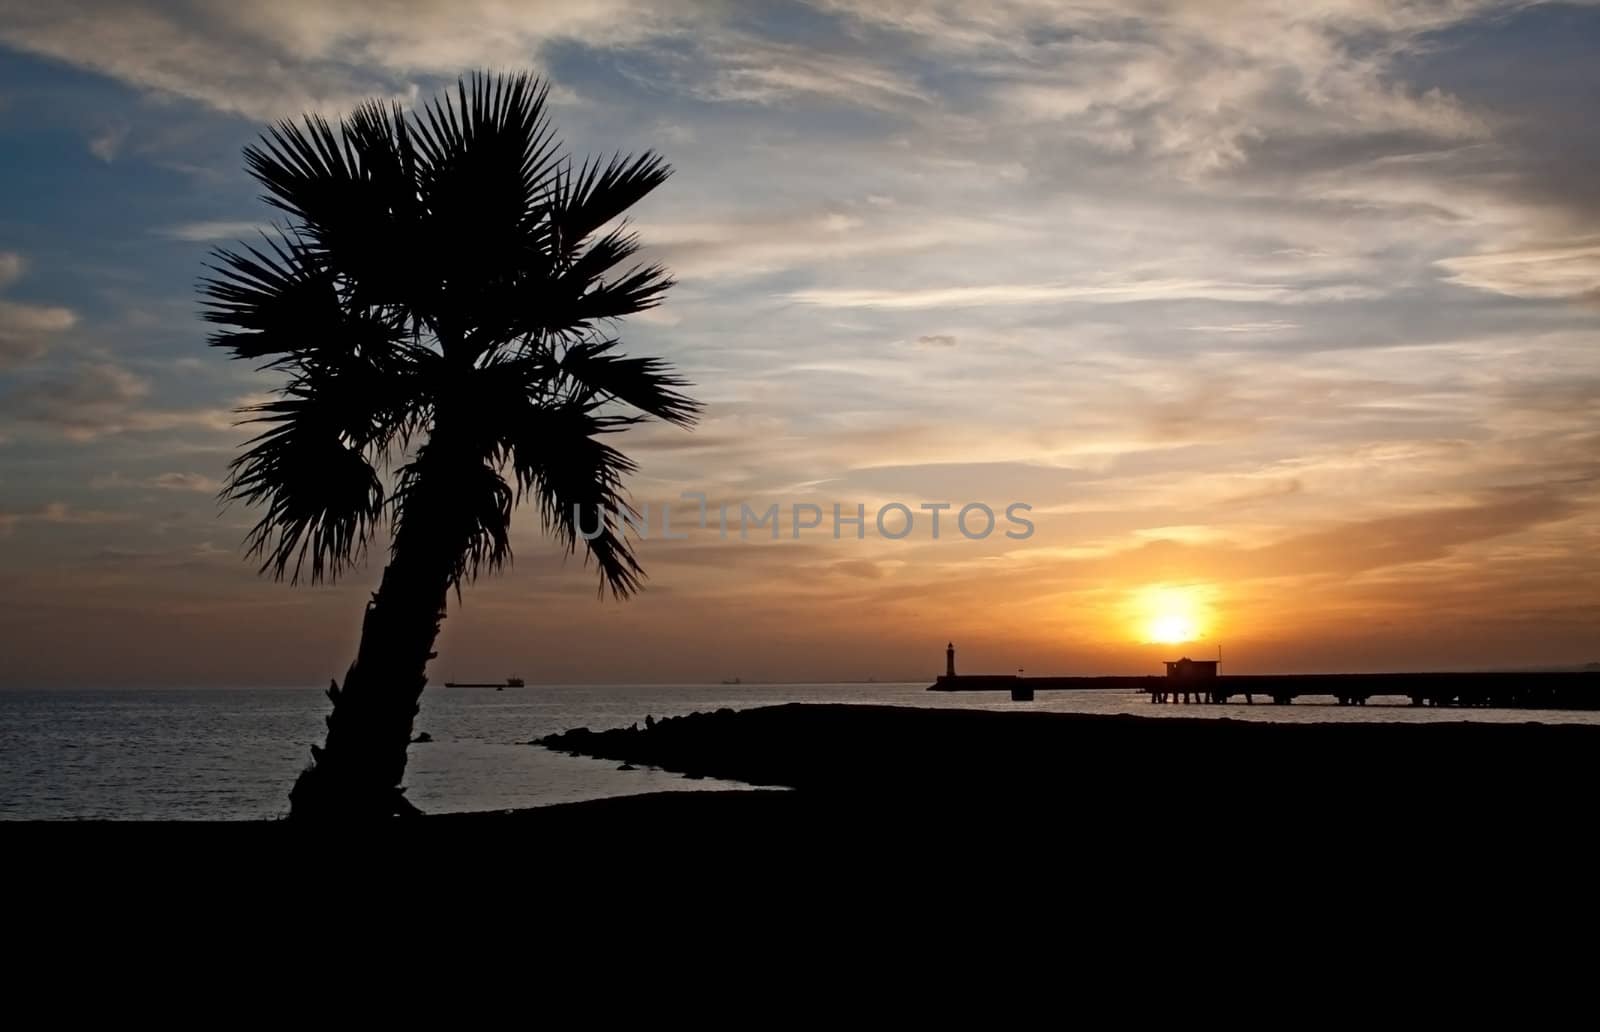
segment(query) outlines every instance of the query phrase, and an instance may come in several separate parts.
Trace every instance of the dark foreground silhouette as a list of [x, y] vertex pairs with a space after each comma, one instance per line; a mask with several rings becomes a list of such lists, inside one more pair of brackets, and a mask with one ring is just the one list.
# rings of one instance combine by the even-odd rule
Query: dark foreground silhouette
[[1595, 757], [1600, 755], [1600, 727], [1556, 724], [1424, 723], [1292, 724], [1222, 720], [796, 704], [741, 711], [723, 710], [600, 732], [579, 729], [539, 740], [547, 748], [699, 776], [790, 788], [793, 792], [681, 793], [526, 811], [518, 818], [565, 830], [600, 829], [615, 819], [639, 831], [672, 829], [728, 837], [786, 828], [798, 835], [849, 831], [868, 835], [998, 833], [1008, 838], [1105, 832], [1123, 846], [1136, 842], [1202, 849], [1215, 836], [1226, 836], [1231, 848], [1328, 835], [1371, 846], [1399, 840], [1496, 838], [1500, 843], [1547, 841], [1574, 832], [1591, 803]]

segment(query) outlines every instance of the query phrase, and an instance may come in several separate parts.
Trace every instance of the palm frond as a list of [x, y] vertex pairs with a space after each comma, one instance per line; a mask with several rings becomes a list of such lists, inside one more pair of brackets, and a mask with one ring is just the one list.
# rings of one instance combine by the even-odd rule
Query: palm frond
[[637, 469], [635, 463], [602, 439], [637, 422], [633, 417], [599, 415], [594, 404], [581, 402], [539, 403], [529, 400], [505, 428], [498, 453], [513, 471], [518, 503], [526, 498], [536, 503], [543, 528], [557, 538], [572, 555], [580, 540], [598, 568], [602, 595], [608, 588], [615, 598], [626, 598], [641, 589], [644, 575], [618, 514], [634, 512], [624, 490], [623, 479]]
[[484, 463], [471, 468], [472, 477], [463, 486], [462, 499], [467, 502], [464, 511], [468, 524], [469, 542], [457, 569], [457, 585], [463, 580], [474, 580], [482, 573], [496, 570], [511, 562], [512, 550], [509, 537], [515, 493], [496, 470]]
[[465, 262], [472, 271], [495, 267], [507, 257], [507, 249], [526, 246], [529, 232], [540, 224], [554, 180], [558, 149], [545, 108], [549, 87], [528, 75], [507, 76], [473, 75], [469, 94], [467, 82], [458, 82], [456, 98], [435, 99], [412, 119], [411, 131], [420, 159], [417, 182], [421, 204], [427, 212], [433, 245], [446, 248], [451, 263]]
[[600, 436], [620, 430], [627, 422], [610, 423], [573, 407], [548, 411], [528, 429], [532, 432], [513, 448], [513, 466], [520, 489], [535, 496], [542, 526], [572, 553], [580, 540], [599, 570], [601, 594], [608, 589], [615, 598], [625, 598], [641, 590], [645, 574], [619, 521], [621, 512], [634, 512], [624, 490], [623, 478], [636, 470], [636, 465], [619, 451], [600, 440]]
[[568, 316], [572, 324], [586, 328], [601, 320], [617, 320], [649, 310], [659, 305], [665, 294], [675, 283], [662, 265], [636, 266], [618, 278], [608, 281], [599, 281], [577, 299]]
[[617, 265], [634, 251], [638, 244], [629, 236], [606, 236], [557, 277], [528, 283], [518, 291], [518, 308], [512, 326], [513, 335], [538, 339], [580, 337], [595, 331], [597, 322], [617, 320], [657, 307], [674, 282], [660, 265], [634, 266], [611, 280], [601, 278], [601, 271]]
[[346, 569], [359, 561], [383, 514], [384, 492], [377, 473], [358, 448], [347, 443], [330, 413], [324, 396], [303, 392], [252, 407], [253, 421], [271, 425], [248, 443], [247, 450], [231, 464], [222, 497], [251, 505], [266, 504], [265, 512], [246, 537], [247, 554], [263, 557], [261, 572], [298, 582], [309, 560], [311, 581], [334, 580]]
[[602, 167], [598, 160], [591, 159], [575, 174], [569, 169], [558, 175], [551, 204], [551, 219], [557, 232], [558, 245], [564, 257], [573, 255], [594, 232], [622, 215], [670, 177], [672, 169], [659, 155], [648, 151], [631, 160], [621, 155], [615, 155]]
[[470, 359], [505, 342], [517, 283], [548, 280], [552, 269], [551, 228], [546, 213], [558, 162], [557, 145], [545, 109], [548, 87], [529, 75], [503, 76], [476, 74], [469, 81], [459, 81], [454, 95], [436, 99], [413, 115], [409, 127], [418, 157], [416, 180], [423, 215], [413, 259], [427, 264], [434, 282], [433, 328], [443, 348]]
[[230, 466], [222, 498], [267, 507], [246, 538], [247, 553], [264, 557], [261, 571], [296, 582], [308, 571], [312, 582], [334, 578], [361, 559], [371, 535], [380, 524], [386, 498], [374, 465], [388, 462], [393, 450], [403, 447], [429, 418], [432, 402], [430, 369], [440, 361], [438, 355], [381, 337], [379, 346], [366, 347], [358, 334], [348, 332], [349, 322], [331, 327], [333, 342], [296, 350], [272, 362], [292, 374], [275, 399], [245, 408], [246, 422], [268, 427], [246, 443], [246, 449]]
[[245, 148], [246, 170], [268, 190], [263, 199], [289, 216], [305, 246], [322, 254], [330, 266], [337, 269], [353, 303], [407, 305], [415, 309], [426, 303], [414, 291], [428, 280], [418, 275], [417, 262], [408, 253], [415, 242], [421, 211], [417, 188], [418, 162], [409, 125], [399, 109], [368, 103], [334, 127], [321, 117], [307, 116], [299, 123], [282, 121], [268, 129], [258, 144]]
[[614, 353], [619, 342], [612, 339], [591, 339], [567, 346], [558, 363], [560, 375], [576, 382], [588, 393], [606, 400], [620, 401], [650, 416], [684, 427], [693, 426], [703, 407], [681, 391], [690, 383], [671, 372], [668, 363], [654, 357], [636, 358]]
[[337, 278], [317, 255], [297, 241], [265, 237], [265, 247], [214, 251], [213, 276], [202, 279], [203, 319], [228, 327], [212, 335], [211, 345], [229, 349], [237, 359], [267, 359], [264, 368], [280, 368], [291, 377], [282, 392], [309, 399], [318, 394], [336, 431], [359, 451], [384, 450], [392, 437], [404, 441], [426, 416], [431, 371], [440, 356], [412, 340], [397, 311], [354, 307], [341, 298]]
[[244, 148], [246, 171], [268, 191], [263, 200], [314, 232], [337, 225], [342, 216], [344, 203], [351, 198], [359, 181], [358, 166], [325, 118], [307, 113], [299, 123], [284, 119], [267, 128], [259, 143]]
[[450, 575], [458, 590], [461, 584], [498, 569], [511, 561], [510, 527], [515, 494], [495, 467], [465, 452], [441, 453], [437, 439], [421, 448], [416, 459], [401, 468], [391, 503], [394, 550], [397, 556], [411, 537], [459, 542], [456, 564]]
[[566, 265], [556, 279], [556, 292], [575, 300], [590, 289], [608, 273], [634, 256], [641, 246], [638, 235], [619, 226], [592, 243]]
[[232, 350], [234, 358], [257, 359], [276, 356], [274, 364], [315, 349], [324, 338], [323, 331], [337, 328], [346, 320], [334, 273], [297, 241], [263, 235], [264, 249], [245, 245], [242, 251], [215, 248], [209, 268], [214, 275], [201, 278], [204, 320], [232, 328], [212, 334], [210, 344]]
[[353, 305], [341, 294], [341, 276], [324, 260], [300, 239], [263, 235], [263, 247], [243, 246], [242, 250], [214, 249], [209, 275], [201, 279], [202, 319], [228, 328], [211, 335], [210, 344], [230, 350], [237, 359], [273, 358], [268, 367], [308, 360], [320, 353], [363, 353], [377, 359], [386, 352], [411, 353], [405, 326], [387, 310]]
[[656, 307], [674, 282], [660, 265], [636, 265], [606, 279], [640, 250], [638, 236], [619, 223], [599, 239], [590, 240], [594, 233], [613, 221], [669, 178], [672, 168], [651, 151], [631, 160], [616, 155], [603, 168], [598, 161], [589, 162], [575, 175], [569, 169], [557, 175], [548, 217], [553, 229], [554, 275], [525, 292], [522, 317], [515, 328], [519, 334], [568, 335], [587, 333], [599, 320], [618, 319]]

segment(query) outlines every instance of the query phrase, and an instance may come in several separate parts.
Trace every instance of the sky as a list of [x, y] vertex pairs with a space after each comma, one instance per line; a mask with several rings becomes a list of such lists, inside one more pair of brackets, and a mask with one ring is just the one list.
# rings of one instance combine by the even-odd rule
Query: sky
[[[553, 116], [574, 155], [657, 149], [676, 175], [635, 211], [635, 228], [680, 281], [664, 306], [619, 328], [630, 352], [666, 356], [693, 382], [707, 414], [694, 432], [656, 424], [630, 430], [623, 448], [641, 464], [630, 491], [656, 520], [639, 546], [649, 586], [627, 603], [596, 598], [594, 569], [564, 555], [522, 513], [513, 570], [467, 587], [446, 622], [433, 680], [523, 676], [531, 682], [920, 679], [941, 671], [948, 640], [966, 672], [1158, 673], [1160, 659], [1223, 652], [1225, 672], [1453, 669], [1580, 663], [1600, 659], [1600, 142], [1600, 8], [1589, 4], [1289, 0], [715, 3], [284, 0], [274, 3], [0, 0], [0, 684], [321, 684], [346, 668], [382, 555], [330, 586], [275, 584], [240, 554], [251, 512], [218, 506], [216, 491], [246, 432], [234, 413], [275, 381], [207, 346], [194, 288], [207, 253], [272, 221], [239, 157], [267, 121], [383, 97], [415, 102], [472, 69], [533, 70], [550, 80]], [[781, 508], [780, 532], [717, 533], [716, 503]], [[957, 510], [974, 502], [996, 511], [996, 530], [972, 540], [951, 528]], [[1004, 517], [1013, 502], [1028, 505], [1029, 537]], [[833, 505], [867, 520], [833, 535]], [[936, 540], [925, 504], [950, 503]], [[686, 540], [663, 540], [662, 505]], [[712, 502], [705, 529], [686, 491]]]

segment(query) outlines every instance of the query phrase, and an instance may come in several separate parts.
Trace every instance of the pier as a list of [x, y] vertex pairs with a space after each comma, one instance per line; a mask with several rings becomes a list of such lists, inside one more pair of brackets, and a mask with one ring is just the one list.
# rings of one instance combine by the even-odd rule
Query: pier
[[1413, 706], [1430, 706], [1600, 710], [1600, 670], [1545, 672], [1448, 672], [1274, 675], [1220, 675], [1215, 661], [1181, 660], [1167, 662], [1167, 676], [1104, 676], [1028, 677], [1005, 674], [957, 675], [954, 666], [954, 645], [947, 646], [947, 670], [927, 690], [940, 692], [1003, 691], [1024, 699], [1039, 691], [1116, 691], [1146, 694], [1152, 704], [1222, 705], [1237, 700], [1287, 705], [1303, 697], [1331, 698], [1341, 705], [1365, 706], [1374, 697], [1404, 698]]
[[1225, 704], [1236, 698], [1252, 704], [1257, 697], [1280, 706], [1307, 696], [1331, 697], [1342, 705], [1364, 705], [1375, 696], [1406, 698], [1411, 705], [1513, 708], [1600, 709], [1600, 674], [1575, 670], [1571, 672], [1446, 672], [1357, 674], [1218, 676], [1209, 683], [1157, 677], [1149, 688], [1151, 703]]

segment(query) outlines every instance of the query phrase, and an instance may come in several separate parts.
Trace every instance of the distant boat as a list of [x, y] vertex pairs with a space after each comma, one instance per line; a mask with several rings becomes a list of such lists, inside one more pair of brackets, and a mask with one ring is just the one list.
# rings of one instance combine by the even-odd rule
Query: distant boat
[[503, 690], [507, 687], [525, 687], [525, 681], [519, 677], [507, 677], [504, 682], [497, 683], [493, 682], [446, 682], [444, 686], [448, 688], [484, 688], [493, 687], [497, 690]]
[[732, 679], [726, 679], [721, 682], [724, 685], [737, 685], [741, 684], [740, 678], [736, 677]]

